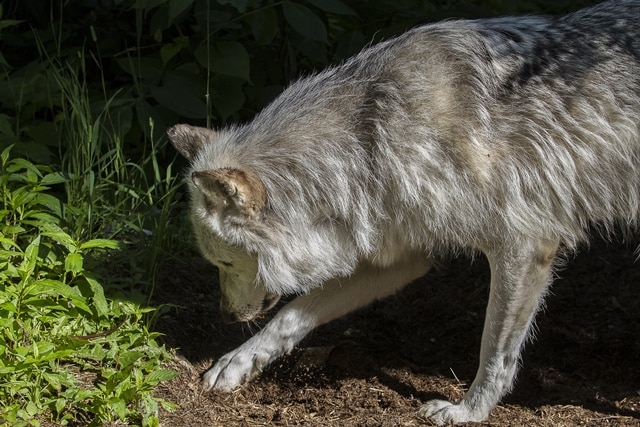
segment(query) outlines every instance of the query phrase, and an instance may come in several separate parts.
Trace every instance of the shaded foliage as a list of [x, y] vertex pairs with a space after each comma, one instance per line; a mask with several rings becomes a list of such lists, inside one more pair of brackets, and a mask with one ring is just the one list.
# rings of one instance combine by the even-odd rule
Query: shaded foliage
[[109, 125], [124, 137], [130, 153], [140, 152], [141, 141], [162, 138], [167, 125], [180, 121], [217, 126], [227, 121], [247, 120], [281, 91], [286, 84], [300, 75], [349, 57], [368, 44], [392, 36], [418, 24], [453, 17], [471, 18], [532, 12], [561, 13], [593, 2], [582, 0], [534, 0], [514, 2], [506, 0], [383, 0], [374, 2], [359, 0], [56, 0], [44, 3], [39, 0], [23, 0], [5, 7], [0, 26], [3, 48], [0, 60], [0, 147], [16, 144], [14, 151], [45, 162], [55, 158], [58, 150], [67, 148], [60, 120], [60, 88], [47, 72], [53, 64], [68, 69], [87, 84], [94, 111], [110, 111]]

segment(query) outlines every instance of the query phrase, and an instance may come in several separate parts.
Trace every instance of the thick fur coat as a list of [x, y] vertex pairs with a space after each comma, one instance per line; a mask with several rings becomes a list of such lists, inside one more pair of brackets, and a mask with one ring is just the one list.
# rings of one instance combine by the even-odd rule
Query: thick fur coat
[[640, 212], [640, 0], [612, 0], [563, 17], [512, 17], [469, 21], [461, 20], [425, 25], [367, 49], [340, 65], [296, 81], [248, 124], [213, 131], [179, 124], [168, 131], [171, 141], [191, 163], [192, 219], [203, 254], [220, 268], [223, 317], [246, 322], [274, 305], [281, 294], [301, 294], [245, 344], [220, 359], [203, 377], [206, 389], [230, 390], [243, 384], [281, 354], [289, 352], [312, 328], [395, 291], [427, 271], [434, 256], [447, 252], [480, 251], [488, 257], [493, 272], [477, 377], [461, 402], [430, 401], [419, 412], [439, 423], [483, 420], [513, 384], [521, 348], [548, 287], [559, 248], [573, 250], [594, 224], [606, 232], [621, 224], [626, 229], [635, 225]]

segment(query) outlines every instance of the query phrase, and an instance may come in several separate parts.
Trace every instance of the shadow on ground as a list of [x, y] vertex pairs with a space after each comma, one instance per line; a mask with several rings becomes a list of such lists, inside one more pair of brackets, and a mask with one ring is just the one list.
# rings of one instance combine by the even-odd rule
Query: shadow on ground
[[[216, 359], [255, 333], [257, 326], [223, 325], [218, 314], [218, 295], [215, 270], [198, 257], [187, 263], [167, 266], [161, 286], [156, 291], [157, 303], [176, 304], [156, 325], [169, 346], [176, 348], [182, 359], [174, 366], [184, 374], [161, 388], [160, 395], [182, 405], [180, 410], [163, 414], [163, 426], [337, 425], [344, 426], [412, 426], [426, 423], [414, 416], [422, 401], [434, 398], [459, 399], [475, 375], [489, 281], [489, 268], [483, 257], [472, 260], [464, 258], [442, 261], [434, 271], [394, 296], [316, 330], [291, 355], [273, 364], [260, 379], [232, 394], [199, 393], [199, 375]], [[536, 339], [525, 348], [522, 368], [514, 391], [493, 413], [489, 421], [492, 426], [534, 425], [539, 426], [607, 425], [640, 426], [640, 266], [634, 263], [636, 243], [607, 243], [599, 239], [560, 269], [545, 308], [538, 317]], [[319, 367], [301, 365], [298, 359], [310, 349], [332, 349]]]

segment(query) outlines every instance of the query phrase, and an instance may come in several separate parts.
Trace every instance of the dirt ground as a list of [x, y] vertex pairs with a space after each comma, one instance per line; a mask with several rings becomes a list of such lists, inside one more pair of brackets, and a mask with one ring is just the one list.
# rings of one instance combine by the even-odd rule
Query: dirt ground
[[[415, 416], [421, 402], [435, 398], [458, 399], [473, 379], [476, 369], [489, 280], [488, 264], [482, 256], [472, 261], [466, 257], [441, 261], [437, 269], [396, 295], [318, 329], [303, 341], [292, 354], [269, 367], [258, 380], [231, 394], [200, 393], [199, 377], [212, 362], [248, 338], [258, 327], [237, 324], [227, 325], [220, 322], [215, 270], [200, 259], [189, 260], [189, 264], [168, 266], [156, 303], [175, 303], [156, 327], [166, 335], [166, 344], [177, 349], [180, 359], [173, 367], [183, 374], [161, 387], [157, 394], [181, 405], [180, 409], [161, 415], [162, 426], [414, 426], [431, 424]], [[493, 411], [487, 423], [469, 425], [512, 426], [640, 426], [640, 267], [635, 261], [634, 250], [640, 241], [607, 243], [598, 240], [569, 259], [559, 272], [544, 310], [538, 316], [536, 339], [527, 345], [520, 374], [513, 392]], [[211, 281], [202, 279], [210, 273]]]

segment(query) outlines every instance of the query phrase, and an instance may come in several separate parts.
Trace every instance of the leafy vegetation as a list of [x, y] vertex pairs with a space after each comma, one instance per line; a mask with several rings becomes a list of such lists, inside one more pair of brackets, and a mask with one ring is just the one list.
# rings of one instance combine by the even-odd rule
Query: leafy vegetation
[[500, 0], [381, 0], [374, 3], [366, 0], [60, 0], [23, 0], [0, 3], [0, 147], [1, 153], [0, 270], [0, 425], [37, 425], [48, 418], [59, 424], [99, 425], [115, 421], [157, 426], [159, 406], [170, 408], [172, 404], [153, 397], [154, 386], [176, 374], [162, 367], [171, 356], [151, 328], [160, 311], [150, 305], [160, 263], [191, 249], [186, 223], [173, 221], [185, 204], [175, 170], [181, 167], [163, 135], [168, 125], [181, 121], [210, 126], [249, 119], [297, 76], [349, 57], [370, 42], [387, 38], [419, 23], [451, 17], [477, 17], [520, 12], [561, 12], [588, 3], [580, 0], [535, 0], [519, 2]]
[[80, 242], [62, 229], [65, 204], [52, 193], [52, 189], [61, 184], [68, 184], [77, 178], [19, 158], [9, 159], [9, 149], [5, 149], [0, 157], [1, 165], [0, 183], [4, 206], [0, 213], [0, 298], [0, 372], [3, 378], [0, 388], [0, 420], [13, 426], [29, 421], [37, 426], [36, 416], [47, 411], [53, 420], [62, 424], [72, 420], [95, 424], [116, 420], [138, 419], [143, 425], [157, 425], [158, 404], [170, 405], [152, 398], [153, 387], [161, 381], [172, 378], [175, 373], [161, 368], [161, 364], [169, 355], [157, 342], [157, 335], [149, 330], [147, 313], [153, 310], [129, 294], [125, 297], [111, 294], [109, 284], [99, 277], [97, 263], [111, 262], [104, 252], [116, 250], [120, 247], [119, 241], [97, 238]]

